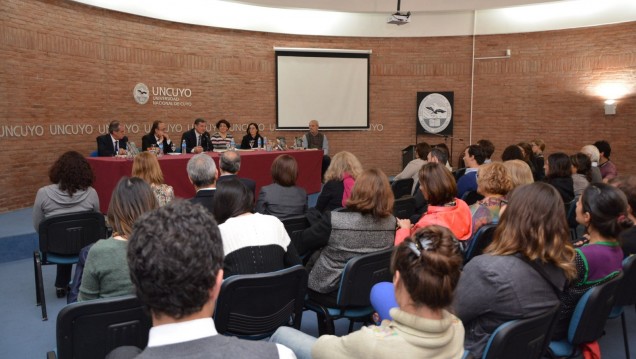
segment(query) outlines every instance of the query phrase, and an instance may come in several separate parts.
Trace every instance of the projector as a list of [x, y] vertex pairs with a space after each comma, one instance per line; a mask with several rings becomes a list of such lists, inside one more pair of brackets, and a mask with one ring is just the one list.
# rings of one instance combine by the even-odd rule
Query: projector
[[401, 25], [406, 24], [410, 22], [410, 17], [411, 13], [409, 12], [402, 12], [398, 11], [398, 12], [391, 14], [387, 19], [387, 23], [390, 24]]

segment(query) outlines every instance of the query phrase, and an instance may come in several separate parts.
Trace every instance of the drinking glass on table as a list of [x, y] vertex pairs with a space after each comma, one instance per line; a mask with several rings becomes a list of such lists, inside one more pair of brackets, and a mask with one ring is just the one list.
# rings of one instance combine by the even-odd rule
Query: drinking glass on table
[[173, 153], [176, 151], [176, 146], [174, 142], [171, 142], [171, 149]]
[[255, 140], [250, 140], [249, 143], [251, 149], [253, 149], [255, 142]]

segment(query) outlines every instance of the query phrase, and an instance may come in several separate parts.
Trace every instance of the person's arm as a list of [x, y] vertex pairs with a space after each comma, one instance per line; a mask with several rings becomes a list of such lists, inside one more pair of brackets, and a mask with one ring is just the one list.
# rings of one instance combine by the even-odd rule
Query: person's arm
[[113, 150], [110, 149], [110, 146], [112, 146], [112, 144], [109, 146], [108, 140], [104, 140], [104, 136], [98, 136], [97, 139], [97, 144], [98, 156], [103, 157], [113, 156]]
[[420, 165], [419, 167], [419, 161], [414, 160], [409, 162], [402, 172], [401, 172], [394, 177], [394, 181], [402, 179], [406, 179], [413, 178], [414, 175], [418, 172], [421, 167]]
[[100, 211], [100, 206], [99, 197], [96, 191], [93, 187], [90, 187], [87, 189], [89, 193], [88, 194], [87, 200], [91, 202], [93, 207], [92, 210], [99, 213]]
[[286, 268], [293, 267], [291, 266], [302, 264], [302, 261], [298, 254], [298, 253], [293, 243], [292, 244], [291, 241], [286, 249], [285, 254], [283, 258], [285, 267]]
[[142, 138], [142, 151], [147, 151], [148, 148], [151, 147], [152, 143], [150, 143], [153, 136], [144, 135]]
[[[377, 351], [376, 346], [383, 341], [383, 336], [380, 331], [378, 334], [373, 332], [375, 328], [363, 327], [361, 329], [344, 336], [339, 337], [334, 335], [324, 335], [320, 336], [311, 348], [311, 355], [313, 359], [324, 359], [354, 357], [361, 358], [373, 356]], [[376, 327], [379, 332], [382, 328]]]
[[44, 214], [42, 208], [44, 200], [46, 196], [44, 188], [40, 188], [37, 193], [36, 196], [33, 208], [33, 212], [32, 216], [33, 220], [33, 226], [37, 234], [39, 231], [39, 225], [44, 218]]
[[317, 200], [315, 208], [322, 212], [325, 211], [331, 200], [334, 195], [334, 191], [335, 181], [327, 181], [323, 187], [321, 191]]
[[91, 300], [99, 298], [100, 290], [100, 284], [98, 276], [96, 272], [95, 263], [99, 259], [95, 259], [96, 253], [95, 255], [94, 246], [93, 246], [88, 254], [83, 272], [82, 278], [82, 282], [80, 286], [78, 297], [78, 301], [82, 301]]
[[324, 155], [328, 155], [329, 151], [329, 145], [328, 141], [327, 136], [323, 134], [323, 147]]
[[311, 225], [301, 233], [301, 248], [297, 248], [300, 253], [304, 253], [324, 247], [328, 243], [331, 232], [331, 212], [326, 212], [322, 213], [315, 209], [309, 209], [307, 213], [307, 218]]
[[489, 312], [498, 302], [497, 296], [501, 287], [497, 282], [497, 278], [500, 274], [495, 271], [487, 270], [484, 264], [489, 258], [476, 257], [469, 262], [464, 268], [460, 277], [455, 293], [454, 301], [452, 306], [455, 311], [456, 315], [465, 325], [476, 318]]
[[267, 189], [263, 186], [260, 191], [256, 205], [255, 210], [258, 213], [264, 214], [268, 214], [267, 211]]

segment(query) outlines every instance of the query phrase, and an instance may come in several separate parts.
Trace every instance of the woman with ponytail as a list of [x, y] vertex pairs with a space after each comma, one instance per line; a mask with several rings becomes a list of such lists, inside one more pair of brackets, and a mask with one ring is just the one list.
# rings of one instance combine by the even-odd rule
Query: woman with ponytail
[[633, 226], [633, 222], [628, 217], [626, 196], [622, 191], [610, 185], [602, 183], [591, 183], [583, 192], [576, 205], [576, 221], [580, 224], [585, 226], [588, 243], [576, 249], [575, 263], [577, 272], [576, 277], [561, 297], [562, 307], [553, 338], [560, 339], [566, 336], [569, 323], [573, 312], [579, 300], [587, 290], [595, 286], [602, 284], [616, 276], [622, 269], [623, 252], [618, 239], [622, 231]]
[[282, 327], [272, 336], [271, 340], [291, 348], [299, 359], [308, 358], [404, 358], [437, 358], [442, 359], [462, 358], [464, 352], [463, 345], [464, 329], [459, 319], [446, 310], [452, 302], [454, 290], [459, 280], [462, 258], [458, 243], [449, 229], [436, 225], [432, 225], [418, 231], [394, 249], [391, 262], [394, 292], [398, 307], [391, 309], [392, 320], [384, 320], [380, 326], [369, 326], [345, 336], [324, 335], [317, 339], [287, 327]]

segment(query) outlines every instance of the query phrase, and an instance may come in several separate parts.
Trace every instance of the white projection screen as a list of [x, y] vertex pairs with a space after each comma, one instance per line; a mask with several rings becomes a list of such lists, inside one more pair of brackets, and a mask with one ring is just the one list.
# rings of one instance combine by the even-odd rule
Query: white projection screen
[[290, 130], [307, 129], [309, 121], [314, 119], [318, 121], [321, 129], [369, 129], [369, 63], [370, 51], [346, 50], [323, 50], [317, 49], [281, 50], [276, 50], [277, 129]]

